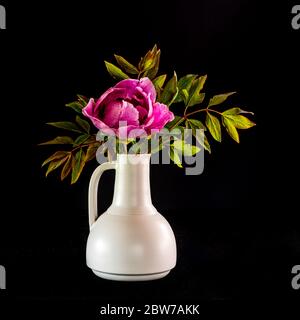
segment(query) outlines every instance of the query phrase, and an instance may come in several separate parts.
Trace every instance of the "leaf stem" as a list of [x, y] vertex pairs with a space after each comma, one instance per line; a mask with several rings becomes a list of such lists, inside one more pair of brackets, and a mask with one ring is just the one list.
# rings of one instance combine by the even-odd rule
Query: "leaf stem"
[[179, 119], [170, 129], [171, 132], [173, 128], [174, 129], [176, 127], [185, 120], [185, 117], [183, 117]]
[[206, 108], [194, 111], [187, 114], [186, 115], [186, 111], [188, 107], [187, 106], [184, 112], [184, 116], [177, 121], [170, 129], [170, 131], [176, 127], [184, 121], [186, 120], [192, 115], [202, 112], [212, 112], [216, 113], [220, 115], [222, 115], [222, 113], [218, 111], [212, 109]]
[[197, 110], [185, 115], [186, 118], [192, 115], [202, 112], [206, 111], [207, 112], [213, 112], [218, 114], [221, 115], [222, 113], [218, 111], [212, 109], [207, 108], [203, 109]]
[[185, 108], [184, 113], [184, 117], [186, 117], [186, 113], [189, 106], [187, 105]]
[[89, 143], [84, 143], [77, 146], [70, 151], [73, 152], [81, 148], [90, 146], [90, 145], [95, 143], [96, 142], [93, 142]]

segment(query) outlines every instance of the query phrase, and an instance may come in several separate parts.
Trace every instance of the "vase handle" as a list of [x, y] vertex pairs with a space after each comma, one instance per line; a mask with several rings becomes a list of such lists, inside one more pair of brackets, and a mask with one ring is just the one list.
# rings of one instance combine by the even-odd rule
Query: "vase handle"
[[93, 174], [92, 173], [91, 179], [89, 185], [89, 199], [88, 203], [89, 211], [89, 224], [90, 230], [96, 221], [98, 217], [98, 205], [97, 201], [98, 195], [98, 187], [99, 181], [104, 171], [117, 168], [116, 167], [116, 163], [114, 162], [106, 162], [97, 167]]

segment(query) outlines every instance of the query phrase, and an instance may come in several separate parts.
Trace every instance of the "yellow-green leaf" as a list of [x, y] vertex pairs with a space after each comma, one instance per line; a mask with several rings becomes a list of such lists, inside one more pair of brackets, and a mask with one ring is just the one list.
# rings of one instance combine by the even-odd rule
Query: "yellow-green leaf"
[[178, 103], [179, 102], [184, 101], [184, 95], [183, 90], [189, 91], [194, 80], [196, 79], [197, 75], [192, 74], [188, 74], [188, 75], [181, 77], [178, 82], [178, 88], [179, 92], [175, 100], [174, 99], [174, 103]]
[[155, 57], [157, 52], [157, 45], [155, 44], [153, 48], [147, 52], [145, 56], [141, 58], [140, 63], [139, 61], [138, 69], [141, 71], [145, 71], [149, 69], [153, 66]]
[[170, 121], [172, 122], [167, 123], [165, 127], [168, 129], [172, 129], [171, 128], [173, 129], [177, 127], [180, 123], [184, 122], [185, 119], [184, 118], [179, 116], [175, 116], [174, 120]]
[[183, 140], [175, 140], [172, 145], [173, 145], [175, 149], [186, 156], [192, 156], [199, 152], [200, 150], [200, 148], [196, 146], [189, 144], [185, 143], [185, 141]]
[[210, 154], [211, 152], [211, 148], [208, 140], [205, 134], [204, 135], [204, 140], [203, 138], [204, 143], [203, 146]]
[[66, 104], [66, 107], [72, 108], [75, 111], [80, 114], [82, 114], [82, 109], [83, 107], [81, 103], [77, 101], [73, 102]]
[[226, 93], [213, 96], [210, 100], [209, 103], [208, 108], [215, 105], [218, 105], [226, 101], [228, 97], [236, 93], [237, 92], [229, 92], [231, 93]]
[[152, 81], [155, 88], [157, 94], [157, 98], [155, 98], [159, 101], [160, 101], [160, 97], [162, 89], [166, 79], [167, 75], [166, 74], [162, 74], [164, 75], [159, 76]]
[[190, 119], [189, 117], [186, 121], [186, 126], [187, 128], [196, 129], [201, 129], [205, 131], [207, 130], [203, 123], [199, 120], [195, 119]]
[[165, 104], [169, 106], [174, 102], [178, 93], [177, 80], [177, 76], [175, 71], [174, 74], [172, 78], [168, 81], [163, 91], [162, 92], [160, 99], [160, 102]]
[[63, 158], [70, 153], [67, 151], [58, 151], [56, 152], [48, 158], [42, 163], [42, 167], [46, 165], [48, 163], [54, 160], [59, 160]]
[[54, 139], [46, 142], [41, 143], [38, 145], [44, 145], [61, 144], [73, 144], [74, 142], [72, 138], [67, 136], [59, 136]]
[[230, 119], [226, 117], [222, 117], [222, 121], [225, 128], [228, 133], [232, 138], [234, 140], [238, 143], [239, 143], [239, 135], [237, 130], [233, 123]]
[[247, 129], [252, 127], [256, 125], [255, 123], [250, 120], [246, 117], [241, 115], [230, 115], [226, 114], [228, 115], [223, 115], [223, 117], [230, 120], [234, 126], [238, 129]]
[[193, 134], [199, 144], [206, 150], [210, 153], [211, 153], [211, 148], [208, 140], [204, 132], [204, 131], [197, 132], [194, 130], [193, 129]]
[[82, 144], [86, 142], [90, 137], [90, 135], [88, 134], [84, 134], [79, 136], [78, 136], [76, 140], [74, 141], [73, 146], [77, 146]]
[[48, 175], [48, 174], [56, 169], [60, 166], [67, 160], [68, 156], [65, 156], [65, 157], [59, 160], [55, 160], [51, 161], [49, 165], [46, 173], [46, 178]]
[[209, 113], [207, 113], [206, 120], [206, 125], [208, 129], [212, 136], [216, 141], [221, 142], [221, 127], [220, 122], [218, 118]]
[[126, 72], [130, 74], [131, 74], [135, 75], [139, 73], [138, 69], [132, 64], [126, 60], [126, 59], [121, 56], [114, 54], [115, 58], [120, 67]]
[[225, 115], [235, 115], [243, 113], [246, 114], [250, 114], [254, 115], [254, 113], [252, 112], [247, 111], [243, 110], [242, 109], [238, 107], [234, 107], [234, 108], [229, 109], [223, 112], [222, 114]]
[[189, 107], [202, 103], [205, 97], [205, 93], [201, 93], [201, 91], [203, 88], [207, 78], [207, 75], [203, 75], [205, 76], [200, 76], [199, 78], [194, 80], [189, 91], [189, 98], [190, 96], [187, 106]]
[[88, 104], [89, 100], [88, 98], [82, 95], [78, 94], [77, 95], [78, 101], [82, 106], [83, 107], [84, 107]]
[[72, 165], [72, 173], [71, 184], [72, 184], [76, 183], [82, 171], [85, 164], [85, 159], [86, 159], [84, 151], [80, 148], [75, 155]]
[[78, 116], [76, 116], [76, 121], [79, 126], [87, 133], [91, 132], [90, 131], [90, 124], [85, 120]]
[[178, 167], [182, 168], [182, 165], [180, 157], [177, 150], [172, 147], [171, 147], [169, 151], [170, 158]]
[[167, 76], [168, 75], [165, 74], [161, 75], [157, 77], [153, 80], [153, 84], [155, 87], [156, 88], [162, 89], [163, 86], [165, 82]]
[[189, 100], [189, 94], [187, 90], [188, 89], [182, 89], [181, 94], [181, 96], [185, 105], [187, 105]]
[[115, 79], [120, 80], [128, 79], [130, 77], [126, 74], [119, 68], [113, 64], [106, 61], [105, 62], [105, 63], [107, 70], [111, 76]]
[[65, 164], [61, 172], [61, 181], [62, 181], [71, 173], [72, 169], [72, 165], [73, 157], [71, 153], [69, 154], [71, 155], [69, 155]]
[[159, 68], [160, 62], [160, 58], [161, 52], [162, 51], [158, 50], [155, 55], [154, 59], [150, 67], [144, 72], [143, 77], [147, 77], [152, 80], [157, 75]]
[[93, 159], [94, 157], [95, 159], [96, 153], [100, 145], [100, 142], [96, 142], [96, 143], [89, 145], [89, 146], [86, 152], [86, 156], [85, 161], [87, 162]]
[[75, 123], [66, 121], [61, 121], [63, 122], [55, 122], [47, 123], [48, 125], [53, 126], [57, 128], [62, 129], [79, 133], [83, 132], [82, 131]]

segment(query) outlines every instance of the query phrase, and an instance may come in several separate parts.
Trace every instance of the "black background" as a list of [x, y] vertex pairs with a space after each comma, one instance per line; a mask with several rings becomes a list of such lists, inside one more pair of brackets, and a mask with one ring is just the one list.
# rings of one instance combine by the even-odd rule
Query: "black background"
[[[3, 205], [1, 210], [0, 263], [7, 268], [7, 291], [0, 296], [11, 305], [23, 305], [22, 313], [36, 314], [36, 306], [44, 306], [55, 315], [62, 307], [69, 314], [79, 311], [91, 312], [91, 319], [96, 319], [99, 306], [107, 302], [119, 304], [156, 303], [199, 303], [205, 312], [232, 312], [247, 302], [248, 311], [254, 311], [259, 304], [279, 299], [279, 304], [271, 304], [267, 311], [277, 310], [281, 305], [286, 313], [292, 309], [284, 307], [287, 301], [293, 306], [300, 293], [291, 288], [291, 267], [299, 263], [300, 245], [300, 227], [292, 206], [297, 197], [291, 186], [296, 179], [296, 143], [289, 143], [297, 134], [297, 97], [299, 70], [299, 49], [300, 31], [291, 30], [291, 4], [241, 0], [193, 0], [187, 1], [110, 2], [106, 3], [87, 1], [75, 3], [43, 2], [14, 4], [1, 2], [7, 9], [7, 30], [0, 31], [2, 136], [1, 160]], [[229, 105], [242, 107], [255, 112], [256, 127], [241, 133], [240, 146], [225, 136], [223, 144], [212, 143], [213, 153], [206, 156], [204, 173], [199, 176], [185, 176], [183, 170], [167, 165], [152, 166], [151, 179], [153, 203], [170, 222], [176, 234], [178, 247], [178, 265], [166, 279], [148, 283], [121, 283], [102, 280], [95, 277], [85, 265], [85, 245], [88, 234], [87, 191], [89, 177], [97, 164], [91, 165], [77, 184], [60, 183], [56, 174], [46, 179], [39, 165], [53, 151], [46, 147], [37, 147], [38, 143], [54, 136], [58, 131], [45, 127], [44, 122], [63, 120], [73, 115], [63, 105], [73, 100], [77, 93], [96, 97], [113, 84], [104, 67], [103, 60], [111, 60], [114, 52], [136, 62], [155, 42], [162, 50], [161, 72], [172, 73], [175, 68], [179, 76], [188, 73], [209, 74], [205, 90], [209, 94], [232, 91], [238, 92]], [[113, 174], [106, 173], [101, 183], [102, 211], [110, 204], [113, 191]]]

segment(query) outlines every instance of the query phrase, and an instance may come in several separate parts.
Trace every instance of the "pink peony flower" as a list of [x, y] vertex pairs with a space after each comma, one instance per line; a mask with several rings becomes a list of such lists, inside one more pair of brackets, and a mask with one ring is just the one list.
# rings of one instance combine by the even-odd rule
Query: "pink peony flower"
[[129, 79], [121, 81], [115, 86], [109, 89], [96, 101], [92, 98], [83, 110], [83, 114], [91, 120], [96, 127], [104, 132], [109, 132], [113, 131], [116, 135], [120, 136], [120, 132], [129, 134], [133, 129], [136, 137], [138, 131], [145, 132], [150, 135], [152, 129], [161, 130], [166, 124], [174, 119], [174, 114], [169, 110], [167, 106], [156, 101], [156, 92], [153, 83], [147, 78], [143, 78], [139, 80]]

